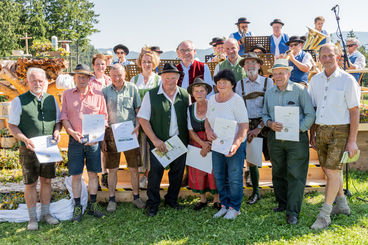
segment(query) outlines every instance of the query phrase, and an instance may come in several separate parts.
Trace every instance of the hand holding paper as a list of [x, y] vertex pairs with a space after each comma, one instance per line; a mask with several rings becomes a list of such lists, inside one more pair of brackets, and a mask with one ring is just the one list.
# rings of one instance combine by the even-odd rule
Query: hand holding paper
[[42, 136], [34, 137], [30, 139], [35, 147], [34, 150], [35, 153], [39, 162], [42, 163], [46, 163], [62, 161], [62, 158], [58, 147], [57, 144], [53, 144], [51, 141], [53, 137], [54, 136], [48, 135], [46, 136]]

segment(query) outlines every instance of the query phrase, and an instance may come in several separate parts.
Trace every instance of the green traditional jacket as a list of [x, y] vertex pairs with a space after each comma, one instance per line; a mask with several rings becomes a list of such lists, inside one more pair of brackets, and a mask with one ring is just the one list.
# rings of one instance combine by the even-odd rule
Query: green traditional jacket
[[243, 79], [246, 77], [246, 73], [243, 68], [239, 65], [239, 61], [243, 58], [239, 56], [236, 62], [236, 65], [232, 65], [228, 59], [219, 63], [219, 71], [226, 69], [229, 69], [233, 71], [235, 75], [236, 81], [238, 81]]
[[[44, 93], [41, 100], [40, 100], [29, 91], [19, 96], [21, 104], [22, 110], [20, 120], [18, 127], [27, 138], [29, 138], [46, 135], [52, 135], [53, 133], [56, 122], [56, 105], [55, 99], [51, 94]], [[24, 147], [25, 144], [22, 141], [21, 143]]]
[[[160, 140], [165, 141], [170, 138], [169, 132], [170, 128], [171, 114], [171, 105], [170, 101], [166, 98], [164, 94], [158, 94], [160, 86], [159, 86], [148, 91], [150, 96], [151, 112], [150, 123], [154, 133]], [[187, 109], [189, 105], [189, 96], [186, 90], [178, 87], [179, 91], [175, 98], [174, 104], [179, 132], [179, 137], [184, 144], [184, 145], [188, 145], [189, 137], [187, 125]], [[153, 147], [153, 143], [149, 140], [150, 145]]]

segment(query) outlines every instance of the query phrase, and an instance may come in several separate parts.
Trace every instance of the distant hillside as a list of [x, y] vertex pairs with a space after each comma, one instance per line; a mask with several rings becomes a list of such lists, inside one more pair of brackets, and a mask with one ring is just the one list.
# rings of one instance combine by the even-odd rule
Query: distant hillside
[[[354, 33], [357, 37], [361, 44], [361, 45], [365, 45], [368, 46], [368, 32], [354, 32]], [[333, 33], [332, 38], [332, 42], [336, 43], [337, 39], [336, 33]], [[347, 35], [350, 32], [343, 31], [345, 32], [342, 32], [344, 39], [346, 39]]]
[[[197, 57], [202, 61], [206, 60], [205, 59], [205, 55], [208, 55], [212, 53], [212, 48], [207, 48], [209, 49], [197, 49], [197, 52], [196, 57]], [[168, 51], [163, 53], [162, 52], [161, 58], [164, 59], [176, 59], [177, 57], [176, 51]], [[139, 53], [135, 51], [130, 51], [128, 56], [126, 57], [129, 59], [135, 59], [138, 57]], [[111, 49], [98, 49], [99, 52], [103, 53], [108, 50], [109, 50], [112, 52], [114, 51]], [[114, 55], [114, 60], [118, 59], [117, 58], [115, 54]]]

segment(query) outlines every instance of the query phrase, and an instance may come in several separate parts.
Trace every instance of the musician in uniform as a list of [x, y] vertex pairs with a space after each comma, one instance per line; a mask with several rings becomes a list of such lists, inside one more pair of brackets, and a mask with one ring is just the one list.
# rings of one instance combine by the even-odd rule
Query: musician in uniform
[[118, 61], [114, 62], [113, 64], [119, 63], [123, 65], [125, 67], [126, 65], [130, 65], [134, 64], [134, 63], [126, 59], [126, 57], [129, 53], [129, 50], [125, 45], [121, 44], [117, 44], [113, 49], [114, 52], [118, 58]]
[[257, 44], [253, 45], [250, 49], [250, 52], [253, 52], [257, 54], [257, 55], [259, 54], [263, 54], [267, 53], [266, 50], [262, 44]]
[[323, 30], [323, 26], [325, 21], [325, 18], [322, 16], [317, 16], [314, 20], [315, 30], [316, 30], [326, 36], [326, 38], [321, 41], [318, 46], [320, 46], [326, 43], [328, 43], [330, 42], [330, 38], [328, 32], [325, 30]]
[[[259, 137], [263, 138], [263, 152], [265, 160], [270, 160], [267, 144], [267, 135], [269, 131], [262, 121], [262, 112], [264, 100], [264, 94], [268, 88], [273, 87], [273, 81], [266, 77], [259, 75], [259, 72], [263, 63], [263, 61], [257, 57], [256, 53], [248, 53], [239, 63], [244, 69], [247, 74], [247, 77], [237, 82], [236, 88], [235, 92], [243, 97], [247, 109], [249, 120], [249, 129], [247, 133], [247, 140], [249, 144], [252, 141], [254, 137]], [[258, 167], [251, 162], [247, 161], [249, 168], [253, 191], [252, 195], [247, 202], [249, 204], [255, 204], [260, 199], [259, 184], [259, 174]]]
[[248, 32], [248, 24], [250, 24], [250, 22], [244, 17], [242, 17], [238, 19], [237, 23], [234, 24], [237, 25], [238, 29], [238, 31], [233, 33], [229, 35], [229, 38], [233, 38], [237, 40], [240, 48], [238, 52], [240, 56], [244, 55], [245, 54], [245, 50], [243, 40], [241, 40], [245, 37], [249, 37], [254, 35], [250, 32]]
[[303, 85], [307, 85], [308, 83], [308, 78], [309, 72], [312, 67], [312, 58], [311, 54], [303, 50], [303, 47], [305, 40], [303, 39], [299, 36], [292, 36], [286, 44], [288, 47], [289, 45], [289, 51], [287, 52], [287, 56], [289, 59], [289, 65], [294, 68], [291, 72], [290, 80], [297, 83], [302, 83]]
[[223, 39], [225, 38], [216, 37], [215, 36], [209, 44], [212, 46], [214, 52], [210, 55], [213, 57], [206, 62], [220, 62], [226, 59], [226, 55], [224, 54], [224, 50], [223, 45], [225, 40]]
[[286, 43], [289, 39], [288, 35], [284, 33], [281, 32], [282, 28], [283, 28], [284, 24], [281, 20], [282, 19], [274, 19], [270, 24], [273, 30], [273, 34], [271, 36], [271, 53], [275, 55], [275, 57], [278, 57], [289, 49]]
[[[347, 46], [348, 56], [350, 64], [349, 69], [361, 69], [365, 68], [366, 64], [366, 60], [364, 55], [358, 51], [358, 48], [360, 45], [359, 41], [355, 38], [349, 38], [346, 40]], [[359, 81], [360, 75], [362, 73], [352, 73], [352, 74], [356, 80], [357, 81]]]

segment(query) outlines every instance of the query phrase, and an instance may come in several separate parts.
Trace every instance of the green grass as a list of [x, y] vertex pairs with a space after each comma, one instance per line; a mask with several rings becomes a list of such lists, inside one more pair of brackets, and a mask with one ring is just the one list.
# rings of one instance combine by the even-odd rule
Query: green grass
[[211, 218], [215, 211], [211, 206], [199, 211], [195, 211], [190, 207], [199, 199], [189, 197], [181, 202], [187, 207], [181, 211], [177, 211], [161, 206], [158, 215], [152, 218], [146, 217], [142, 210], [138, 210], [129, 203], [120, 203], [116, 212], [101, 220], [96, 219], [85, 214], [81, 223], [63, 222], [59, 225], [55, 226], [40, 224], [40, 230], [35, 232], [25, 231], [26, 223], [17, 224], [11, 223], [0, 223], [0, 244], [139, 244], [335, 244], [368, 244], [368, 203], [357, 199], [358, 197], [368, 199], [368, 173], [352, 171], [350, 182], [350, 190], [354, 196], [348, 200], [353, 213], [349, 216], [341, 215], [332, 217], [332, 224], [328, 229], [321, 231], [314, 231], [309, 228], [318, 213], [324, 197], [321, 193], [311, 193], [306, 195], [304, 201], [298, 225], [294, 226], [287, 225], [285, 219], [285, 213], [274, 213], [270, 210], [276, 205], [273, 194], [266, 194], [256, 205], [250, 206], [244, 202], [241, 209], [241, 215], [234, 221]]

